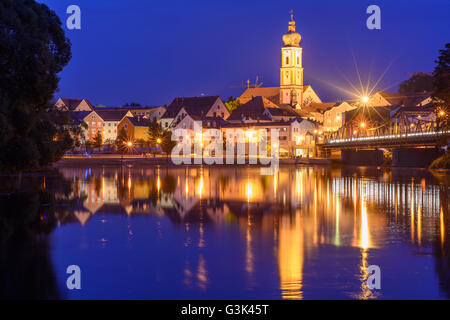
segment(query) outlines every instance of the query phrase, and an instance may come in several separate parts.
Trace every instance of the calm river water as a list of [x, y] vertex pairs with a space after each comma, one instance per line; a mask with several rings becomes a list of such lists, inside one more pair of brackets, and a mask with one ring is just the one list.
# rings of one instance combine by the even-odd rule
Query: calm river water
[[[275, 176], [261, 176], [258, 168], [164, 167], [139, 168], [118, 167], [62, 168], [42, 173], [0, 177], [0, 290], [2, 298], [121, 299], [352, 299], [446, 299], [450, 298], [450, 224], [448, 196], [449, 192], [448, 175], [434, 176], [426, 170], [399, 169], [294, 167], [282, 168]], [[81, 270], [81, 290], [68, 290], [66, 285], [68, 265], [78, 265]], [[369, 290], [365, 280], [369, 265], [378, 265], [381, 271], [381, 290]]]

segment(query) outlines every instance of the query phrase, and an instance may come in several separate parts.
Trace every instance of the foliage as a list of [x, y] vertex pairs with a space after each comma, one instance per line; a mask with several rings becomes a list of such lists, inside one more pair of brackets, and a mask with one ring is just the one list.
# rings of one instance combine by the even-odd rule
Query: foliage
[[161, 147], [164, 153], [166, 153], [166, 155], [169, 155], [174, 147], [175, 147], [177, 143], [176, 141], [172, 141], [172, 132], [170, 131], [166, 131], [163, 133]]
[[433, 73], [433, 84], [434, 88], [433, 97], [444, 102], [445, 106], [448, 107], [450, 102], [450, 43], [445, 44], [445, 49], [439, 51], [440, 55], [436, 61], [436, 65], [437, 64]]
[[150, 123], [148, 130], [148, 142], [150, 147], [153, 148], [156, 146], [158, 139], [162, 139], [163, 135], [163, 131], [160, 125], [160, 124], [157, 123], [156, 119], [153, 119]]
[[59, 117], [52, 112], [47, 113], [54, 93], [58, 87], [59, 79], [57, 75], [69, 61], [71, 57], [70, 44], [61, 26], [61, 22], [54, 12], [45, 5], [32, 0], [5, 0], [0, 2], [0, 171], [22, 171], [35, 169], [49, 165], [60, 158], [66, 151], [72, 147], [73, 141], [61, 122], [55, 122]]
[[124, 127], [122, 127], [119, 132], [117, 136], [117, 138], [115, 142], [116, 146], [116, 148], [119, 152], [123, 152], [122, 153], [126, 151], [126, 142], [130, 140], [130, 139]]
[[434, 160], [429, 167], [431, 169], [450, 169], [450, 152], [446, 152], [444, 155]]
[[424, 92], [428, 92], [433, 90], [433, 77], [425, 73], [419, 72], [413, 74], [410, 78], [400, 83], [398, 91], [400, 93], [405, 93]]
[[98, 148], [100, 151], [100, 149], [103, 145], [103, 138], [101, 132], [98, 132], [96, 136], [95, 136], [93, 140], [93, 144], [94, 148]]
[[228, 110], [230, 113], [234, 111], [236, 109], [241, 105], [239, 98], [234, 99], [231, 95], [226, 103], [225, 101], [225, 106]]

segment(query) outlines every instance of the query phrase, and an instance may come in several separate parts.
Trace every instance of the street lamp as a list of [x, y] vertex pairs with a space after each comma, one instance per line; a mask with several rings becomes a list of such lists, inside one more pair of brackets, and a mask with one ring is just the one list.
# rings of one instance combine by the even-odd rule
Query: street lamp
[[368, 103], [369, 99], [369, 97], [367, 96], [362, 96], [361, 99], [362, 103], [364, 103], [364, 104]]
[[366, 126], [365, 122], [362, 122], [360, 125], [361, 128], [364, 128]]

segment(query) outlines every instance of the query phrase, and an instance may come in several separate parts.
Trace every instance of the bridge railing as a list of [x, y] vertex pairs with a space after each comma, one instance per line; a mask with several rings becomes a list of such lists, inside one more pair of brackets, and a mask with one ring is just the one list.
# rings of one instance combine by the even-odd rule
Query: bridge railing
[[397, 139], [421, 138], [435, 137], [449, 135], [450, 133], [449, 127], [440, 125], [433, 122], [426, 125], [417, 125], [405, 127], [397, 126], [382, 127], [374, 130], [366, 130], [362, 134], [360, 131], [356, 134], [350, 130], [343, 128], [337, 132], [325, 135], [323, 142], [323, 144], [328, 144], [345, 143], [367, 141], [392, 140]]

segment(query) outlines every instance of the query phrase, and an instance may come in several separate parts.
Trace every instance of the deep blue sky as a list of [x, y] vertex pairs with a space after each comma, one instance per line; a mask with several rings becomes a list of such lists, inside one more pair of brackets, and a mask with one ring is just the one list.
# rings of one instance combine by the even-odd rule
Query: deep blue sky
[[[305, 83], [311, 84], [324, 102], [347, 97], [346, 93], [335, 89], [333, 85], [352, 90], [345, 77], [360, 87], [352, 56], [354, 53], [364, 84], [371, 71], [373, 83], [391, 63], [392, 65], [377, 88], [396, 91], [398, 84], [414, 71], [432, 72], [438, 53], [450, 39], [450, 0], [343, 1], [325, 0], [306, 1], [262, 0], [193, 1], [103, 0], [41, 0], [59, 15], [64, 25], [67, 18], [66, 9], [71, 4], [80, 5], [82, 12], [82, 29], [65, 31], [72, 42], [73, 59], [61, 74], [60, 92], [55, 95], [71, 98], [89, 98], [93, 104], [117, 105], [133, 101], [150, 105], [168, 104], [175, 96], [218, 95], [224, 97], [241, 95], [242, 90], [228, 88], [258, 75], [264, 86], [279, 86], [280, 49], [282, 45], [281, 35], [288, 30], [289, 10], [294, 9], [298, 32], [302, 35], [304, 73]], [[366, 9], [371, 3], [381, 7], [381, 30], [367, 30], [366, 25]]]

